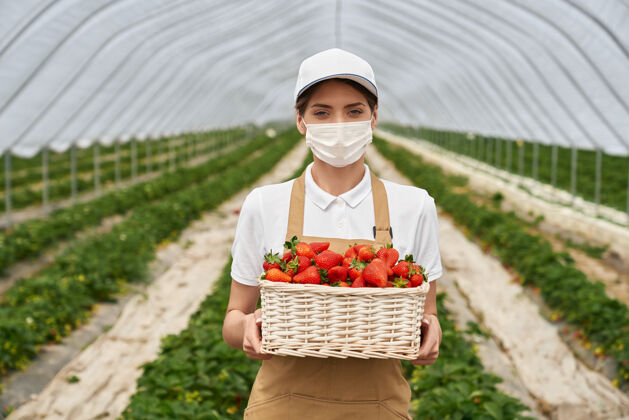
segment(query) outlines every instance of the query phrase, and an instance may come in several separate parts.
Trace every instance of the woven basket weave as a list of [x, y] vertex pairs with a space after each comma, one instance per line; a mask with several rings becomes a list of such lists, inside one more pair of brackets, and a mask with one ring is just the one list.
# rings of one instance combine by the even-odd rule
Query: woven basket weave
[[426, 295], [430, 287], [428, 281], [416, 288], [355, 288], [331, 287], [319, 285], [283, 283], [259, 280], [262, 305], [262, 353], [281, 355], [323, 357], [391, 358], [413, 360], [418, 357], [420, 342], [420, 327]]

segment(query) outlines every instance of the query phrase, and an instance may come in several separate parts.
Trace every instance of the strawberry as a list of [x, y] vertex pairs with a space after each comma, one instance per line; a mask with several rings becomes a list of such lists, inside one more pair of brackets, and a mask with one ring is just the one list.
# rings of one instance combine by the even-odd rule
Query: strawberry
[[348, 269], [345, 267], [339, 266], [335, 266], [328, 269], [327, 275], [327, 279], [328, 277], [330, 283], [334, 283], [338, 281], [345, 281], [348, 275]]
[[360, 248], [360, 249], [358, 253], [358, 258], [362, 261], [371, 261], [375, 256], [375, 252], [373, 248], [374, 247], [367, 246]]
[[329, 248], [330, 243], [328, 242], [312, 242], [308, 244], [312, 250], [315, 254], [317, 254]]
[[284, 247], [289, 250], [292, 256], [298, 255], [305, 256], [309, 258], [314, 258], [315, 254], [310, 247], [307, 242], [299, 242], [297, 236], [293, 236], [290, 240], [285, 242]]
[[399, 252], [394, 248], [393, 248], [391, 243], [387, 243], [384, 248], [380, 248], [376, 254], [377, 257], [383, 259], [386, 263], [388, 267], [393, 267], [398, 260], [399, 256]]
[[349, 287], [351, 286], [347, 283], [343, 281], [339, 281], [341, 282], [338, 282], [338, 286], [341, 287]]
[[341, 263], [343, 259], [342, 255], [330, 250], [325, 250], [314, 257], [315, 262], [318, 267], [325, 269], [329, 269], [335, 266], [337, 266]]
[[345, 257], [343, 260], [341, 265], [349, 269], [353, 261], [353, 258]]
[[308, 258], [314, 258], [315, 254], [310, 247], [306, 242], [299, 242], [296, 246], [296, 254], [299, 256], [304, 256]]
[[372, 284], [378, 287], [386, 287], [387, 283], [387, 275], [386, 264], [383, 260], [376, 258], [371, 261], [365, 268], [363, 274], [364, 281], [367, 283]]
[[292, 276], [295, 274], [301, 273], [303, 271], [308, 267], [312, 265], [311, 259], [304, 256], [296, 256], [296, 258], [290, 261], [286, 265], [286, 269], [287, 267], [286, 273]]
[[393, 271], [396, 276], [402, 277], [408, 279], [410, 274], [415, 274], [413, 273], [409, 273], [411, 266], [415, 264], [411, 255], [406, 255], [404, 260], [399, 261], [393, 268]]
[[402, 288], [407, 288], [412, 286], [410, 281], [409, 280], [402, 277], [396, 277], [393, 281], [392, 283], [393, 287]]
[[277, 282], [290, 282], [291, 280], [291, 276], [281, 271], [280, 269], [276, 268], [272, 268], [265, 274], [264, 278], [267, 280]]
[[269, 269], [274, 268], [280, 269], [281, 267], [280, 263], [282, 262], [281, 258], [279, 257], [279, 253], [277, 253], [273, 254], [271, 251], [270, 253], [266, 254], [264, 258], [263, 267], [264, 271], [268, 271]]
[[357, 253], [353, 246], [350, 246], [346, 251], [344, 255], [346, 259], [347, 258], [353, 259], [357, 257]]
[[319, 271], [316, 266], [310, 266], [302, 272], [294, 276], [293, 279], [295, 283], [308, 284], [321, 284], [321, 277]]
[[283, 262], [287, 262], [291, 260], [293, 256], [290, 250], [288, 251], [286, 251], [283, 256], [282, 259]]
[[352, 263], [349, 268], [348, 272], [350, 279], [354, 280], [360, 276], [361, 276], [366, 265], [364, 262], [354, 259]]
[[420, 286], [423, 282], [424, 280], [424, 276], [420, 274], [414, 274], [410, 276], [410, 282], [412, 285], [412, 287], [416, 287]]
[[356, 288], [361, 287], [365, 287], [365, 283], [363, 278], [360, 274], [357, 278], [352, 281], [351, 286], [351, 287]]

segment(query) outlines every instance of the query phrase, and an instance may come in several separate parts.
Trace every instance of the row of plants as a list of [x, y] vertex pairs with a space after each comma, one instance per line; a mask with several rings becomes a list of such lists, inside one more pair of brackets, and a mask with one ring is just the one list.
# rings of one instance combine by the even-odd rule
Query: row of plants
[[[139, 204], [158, 199], [198, 182], [203, 181], [208, 177], [228, 168], [242, 160], [242, 156], [248, 156], [268, 143], [268, 137], [262, 134], [251, 140], [244, 136], [236, 140], [231, 145], [244, 143], [228, 153], [220, 154], [195, 167], [184, 167], [173, 173], [167, 173], [151, 180], [135, 184], [128, 187], [110, 191], [90, 201], [55, 210], [47, 217], [30, 219], [0, 233], [0, 272], [3, 272], [15, 262], [39, 255], [51, 245], [60, 240], [68, 238], [84, 228], [97, 225], [106, 217], [126, 212]], [[221, 144], [216, 151], [222, 152], [229, 144]]]
[[174, 239], [193, 220], [199, 218], [202, 212], [211, 210], [271, 169], [300, 138], [295, 129], [278, 135], [275, 139], [267, 139], [257, 152], [246, 156], [241, 156], [241, 160], [222, 170], [221, 176], [212, 178], [206, 182], [185, 188], [157, 202], [138, 205], [130, 216], [118, 224], [107, 234], [89, 236], [67, 248], [56, 258], [53, 264], [31, 277], [21, 279], [0, 298], [0, 372], [3, 376], [9, 369], [24, 368], [30, 359], [36, 356], [42, 344], [59, 341], [72, 330], [88, 319], [94, 304], [99, 301], [112, 300], [116, 294], [122, 290], [125, 283], [147, 280], [148, 264], [154, 257], [156, 247], [162, 242]]
[[[231, 349], [222, 339], [222, 326], [227, 306], [231, 281], [231, 259], [198, 310], [192, 315], [187, 328], [178, 334], [172, 334], [163, 338], [158, 358], [143, 365], [143, 374], [137, 381], [137, 388], [122, 416], [125, 420], [169, 418], [186, 418], [229, 419], [242, 418], [254, 380], [261, 362], [247, 358], [244, 352]], [[422, 367], [403, 361], [403, 368], [412, 390], [412, 408], [417, 419], [457, 418], [462, 419], [526, 419], [521, 413], [528, 408], [517, 400], [499, 392], [494, 386], [502, 380], [494, 375], [484, 373], [482, 365], [469, 341], [479, 331], [477, 327], [462, 331], [456, 327], [443, 303], [444, 295], [438, 296], [438, 309], [443, 338], [439, 359], [434, 365]], [[299, 176], [312, 160], [311, 153], [288, 180]]]
[[[170, 141], [177, 145], [171, 149], [177, 163], [186, 157], [186, 147], [188, 146], [183, 138], [166, 138], [137, 144], [137, 163], [139, 168], [145, 165], [147, 160], [147, 148], [150, 147], [151, 151], [150, 156], [153, 166], [158, 165], [160, 160], [168, 160], [170, 156]], [[10, 175], [12, 190], [18, 190], [22, 187], [41, 182], [43, 175], [43, 163], [39, 161], [38, 166], [12, 171]], [[71, 176], [71, 163], [68, 156], [68, 160], [56, 162], [48, 165], [48, 179], [54, 182]], [[94, 171], [94, 146], [91, 146], [92, 156], [84, 156], [76, 159], [76, 172], [78, 176]], [[102, 150], [102, 146], [98, 145], [99, 165], [101, 171], [106, 171], [115, 167], [115, 153], [108, 153]], [[119, 152], [120, 167], [131, 166], [131, 155], [130, 146], [125, 145], [125, 150]], [[216, 136], [209, 136], [195, 144], [195, 150], [202, 148], [207, 143], [219, 140]], [[5, 175], [3, 172], [0, 176], [0, 183], [5, 184]], [[76, 149], [82, 152], [86, 149]]]
[[[468, 156], [509, 172], [526, 176], [548, 184], [552, 184], [552, 152], [553, 146], [523, 139], [514, 140], [468, 133], [438, 130], [423, 127], [403, 126], [391, 123], [384, 123], [382, 128], [398, 135], [424, 139], [454, 152]], [[601, 153], [601, 170], [600, 203], [621, 211], [627, 211], [627, 175], [629, 168], [629, 157], [612, 155]], [[578, 149], [575, 194], [591, 202], [595, 201], [596, 150]], [[555, 187], [571, 192], [571, 148], [557, 145], [557, 154]], [[537, 143], [538, 150], [537, 174], [534, 174], [534, 146]], [[511, 143], [511, 164], [508, 163], [508, 143]], [[521, 170], [519, 164], [519, 154], [523, 153]]]
[[[228, 137], [232, 135], [243, 136], [248, 130], [244, 127], [227, 128], [201, 132], [181, 134], [181, 135], [150, 140], [152, 154], [155, 155], [160, 149], [167, 150], [169, 141], [174, 140], [186, 140], [186, 142], [201, 143], [208, 140], [213, 141], [213, 137]], [[41, 171], [43, 149], [32, 157], [26, 158], [11, 156], [11, 172], [19, 174], [24, 170], [31, 171]], [[48, 152], [49, 172], [57, 168], [64, 168], [65, 172], [70, 172], [71, 148], [59, 153], [49, 149]], [[121, 157], [131, 157], [132, 142], [136, 142], [138, 161], [142, 155], [146, 155], [146, 141], [132, 139], [119, 145], [119, 152]], [[76, 159], [77, 167], [83, 166], [88, 167], [93, 165], [92, 161], [95, 144], [85, 148], [76, 147]], [[114, 158], [115, 152], [115, 143], [108, 146], [98, 145], [100, 156], [105, 160]], [[5, 162], [3, 158], [0, 162], [0, 176], [4, 184], [5, 168]], [[249, 128], [257, 130], [254, 126]]]
[[554, 251], [550, 243], [542, 236], [529, 233], [526, 226], [513, 211], [505, 213], [494, 207], [474, 203], [467, 194], [453, 192], [452, 187], [461, 185], [461, 177], [453, 177], [444, 173], [440, 167], [427, 163], [419, 156], [402, 147], [394, 146], [379, 138], [374, 138], [374, 143], [379, 151], [416, 185], [428, 190], [445, 212], [449, 213], [466, 234], [488, 249], [501, 260], [504, 265], [514, 270], [523, 284], [535, 287], [540, 293], [547, 305], [554, 310], [553, 321], [565, 320], [578, 329], [577, 333], [586, 347], [596, 346], [595, 354], [599, 357], [611, 356], [616, 362], [617, 374], [613, 384], [625, 387], [629, 382], [629, 308], [621, 302], [606, 295], [604, 283], [594, 281], [576, 267], [570, 253]]
[[[11, 204], [13, 209], [18, 209], [33, 205], [37, 205], [42, 203], [42, 186], [38, 186], [34, 189], [26, 185], [21, 188], [11, 190]], [[48, 186], [48, 196], [50, 201], [56, 201], [71, 196], [72, 190], [72, 181], [65, 173], [64, 176], [50, 182]], [[226, 137], [213, 137], [214, 141], [204, 145], [203, 149], [198, 151], [198, 155], [206, 155], [215, 151], [231, 143], [232, 144], [237, 141], [243, 141], [248, 137], [243, 133], [240, 137]], [[93, 191], [95, 177], [93, 163], [89, 172], [85, 172], [82, 176], [77, 176], [76, 181], [77, 192]], [[115, 162], [111, 162], [99, 169], [99, 180], [102, 185], [109, 185], [114, 183], [116, 178]], [[130, 162], [126, 162], [120, 165], [120, 180], [130, 179], [132, 176], [132, 166]], [[151, 172], [157, 172], [169, 167], [169, 163], [165, 162], [159, 165], [154, 162], [155, 157], [151, 157], [152, 163]], [[3, 196], [0, 200], [0, 206], [5, 207], [5, 199]], [[138, 165], [138, 173], [144, 173], [143, 167]], [[143, 158], [140, 162], [145, 162], [147, 158]], [[162, 158], [168, 158], [165, 154]], [[37, 182], [42, 181], [39, 178]]]

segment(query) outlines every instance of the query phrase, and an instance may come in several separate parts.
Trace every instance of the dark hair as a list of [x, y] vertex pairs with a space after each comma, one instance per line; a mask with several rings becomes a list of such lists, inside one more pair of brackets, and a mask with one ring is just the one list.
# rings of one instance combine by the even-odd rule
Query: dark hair
[[362, 93], [365, 98], [373, 114], [373, 112], [377, 103], [377, 98], [375, 95], [362, 85], [354, 80], [342, 78], [333, 78], [324, 80], [313, 85], [304, 90], [298, 97], [296, 101], [295, 108], [298, 112], [300, 116], [303, 116], [309, 101], [318, 88], [324, 83], [329, 80], [337, 80], [343, 83], [345, 83], [353, 87]]

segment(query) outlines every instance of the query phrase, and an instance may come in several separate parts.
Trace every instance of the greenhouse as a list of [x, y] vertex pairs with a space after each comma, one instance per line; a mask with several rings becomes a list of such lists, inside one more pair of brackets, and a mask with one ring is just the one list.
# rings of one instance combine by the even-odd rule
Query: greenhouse
[[[290, 418], [629, 419], [629, 2], [574, 0], [251, 1], [167, 0], [0, 0], [0, 419], [227, 419]], [[389, 399], [380, 389], [390, 379], [399, 386]]]

